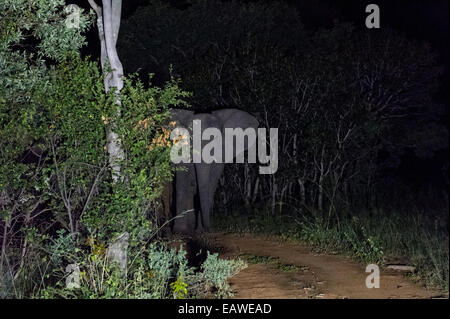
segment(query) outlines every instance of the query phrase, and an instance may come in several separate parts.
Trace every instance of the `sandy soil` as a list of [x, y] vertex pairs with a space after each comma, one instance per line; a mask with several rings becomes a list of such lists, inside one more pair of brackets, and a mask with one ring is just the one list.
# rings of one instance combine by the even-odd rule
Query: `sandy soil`
[[235, 298], [281, 298], [292, 299], [315, 298], [331, 299], [360, 298], [364, 299], [417, 298], [434, 298], [443, 296], [440, 292], [427, 289], [405, 277], [404, 273], [394, 270], [380, 269], [380, 288], [367, 288], [365, 282], [368, 275], [365, 271], [365, 266], [355, 262], [346, 257], [334, 255], [315, 254], [309, 247], [248, 234], [243, 236], [234, 234], [214, 233], [208, 235], [208, 240], [219, 249], [221, 256], [227, 258], [240, 256], [244, 259], [248, 259], [249, 266], [233, 277], [229, 281], [234, 293]]

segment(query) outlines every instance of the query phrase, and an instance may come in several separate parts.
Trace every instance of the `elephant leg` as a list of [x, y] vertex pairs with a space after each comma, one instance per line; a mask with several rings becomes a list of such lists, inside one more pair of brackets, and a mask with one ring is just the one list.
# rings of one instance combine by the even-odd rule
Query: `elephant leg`
[[176, 214], [173, 227], [173, 232], [176, 233], [187, 234], [189, 235], [193, 233], [195, 229], [195, 215], [194, 198], [197, 188], [195, 172], [195, 168], [193, 164], [180, 164], [181, 170], [177, 170], [175, 177], [175, 197]]
[[197, 225], [197, 230], [200, 232], [208, 230], [209, 225], [208, 223], [209, 219], [208, 218], [210, 210], [209, 191], [210, 164], [199, 163], [195, 165], [196, 170], [198, 190], [201, 214], [201, 218], [198, 218]]
[[168, 224], [169, 226], [170, 216], [170, 210], [172, 198], [172, 182], [167, 182], [164, 186], [161, 196], [161, 205], [158, 209], [157, 214], [157, 221], [159, 226], [163, 226], [162, 232], [165, 234], [170, 230]]
[[[210, 214], [212, 210], [214, 206], [214, 200], [215, 192], [216, 192], [219, 181], [224, 169], [224, 164], [222, 163], [213, 163], [212, 165], [211, 163], [210, 176], [210, 189], [209, 193], [210, 209]], [[208, 226], [209, 228], [210, 222], [210, 215], [207, 218]]]
[[198, 223], [198, 229], [202, 229], [208, 231], [210, 227], [210, 216], [214, 201], [214, 196], [217, 185], [224, 168], [224, 164], [220, 163], [204, 164], [196, 164], [196, 170], [199, 193], [199, 196], [201, 208], [201, 222]]

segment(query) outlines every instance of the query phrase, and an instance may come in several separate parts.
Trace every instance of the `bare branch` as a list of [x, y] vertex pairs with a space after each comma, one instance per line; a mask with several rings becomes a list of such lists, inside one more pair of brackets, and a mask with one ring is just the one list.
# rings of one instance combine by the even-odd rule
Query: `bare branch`
[[92, 8], [96, 13], [99, 18], [102, 14], [102, 10], [100, 6], [96, 4], [97, 3], [93, 0], [88, 0], [89, 3]]

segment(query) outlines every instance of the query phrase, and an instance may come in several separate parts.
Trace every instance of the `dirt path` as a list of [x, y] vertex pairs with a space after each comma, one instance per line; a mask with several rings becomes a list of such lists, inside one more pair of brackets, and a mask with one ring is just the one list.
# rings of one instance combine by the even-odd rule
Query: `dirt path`
[[373, 299], [402, 298], [429, 298], [440, 296], [440, 292], [428, 290], [410, 281], [397, 271], [381, 269], [380, 282], [380, 288], [368, 289], [365, 284], [366, 277], [365, 266], [352, 261], [348, 258], [342, 256], [314, 254], [309, 247], [291, 243], [283, 242], [252, 235], [242, 235], [216, 233], [208, 235], [210, 242], [220, 249], [222, 257], [235, 257], [240, 256], [248, 261], [248, 267], [229, 280], [236, 298], [287, 298], [291, 299], [314, 298], [369, 298]]

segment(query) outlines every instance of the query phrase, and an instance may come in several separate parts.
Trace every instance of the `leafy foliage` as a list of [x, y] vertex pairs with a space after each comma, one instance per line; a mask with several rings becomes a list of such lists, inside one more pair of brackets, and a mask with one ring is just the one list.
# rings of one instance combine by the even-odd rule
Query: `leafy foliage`
[[[102, 85], [103, 78], [96, 64], [74, 56], [49, 70], [48, 82], [40, 84], [33, 92], [26, 122], [16, 116], [11, 105], [2, 105], [2, 120], [5, 124], [0, 134], [4, 137], [6, 152], [2, 153], [2, 206], [7, 224], [3, 230], [8, 233], [14, 231], [14, 235], [9, 239], [15, 242], [9, 247], [11, 270], [17, 274], [31, 274], [38, 269], [26, 269], [37, 265], [32, 262], [25, 262], [25, 258], [32, 258], [33, 254], [30, 250], [41, 247], [35, 239], [40, 238], [42, 244], [51, 239], [52, 232], [58, 229], [65, 229], [75, 238], [87, 236], [104, 244], [126, 230], [130, 233], [130, 244], [133, 249], [152, 238], [157, 230], [152, 221], [155, 217], [156, 200], [160, 193], [163, 184], [171, 178], [172, 170], [169, 164], [169, 144], [151, 148], [152, 140], [159, 135], [169, 115], [168, 106], [182, 104], [181, 98], [187, 94], [179, 91], [175, 80], [163, 88], [145, 89], [141, 82], [128, 79], [122, 93], [121, 117], [115, 122], [121, 135], [127, 159], [122, 163], [127, 179], [120, 183], [112, 183], [110, 176], [106, 148], [105, 126], [110, 118], [111, 108], [115, 107], [113, 93], [105, 94]], [[9, 143], [13, 127], [18, 133], [16, 137], [20, 142], [11, 147]], [[21, 247], [24, 252], [20, 258], [14, 257], [14, 247]], [[151, 125], [137, 125], [142, 120], [148, 121]], [[37, 256], [42, 256], [42, 252], [36, 251]], [[93, 269], [100, 265], [94, 264]]]
[[80, 13], [79, 28], [66, 28], [67, 14], [64, 10], [65, 0], [34, 1], [20, 0], [5, 0], [0, 2], [0, 82], [2, 102], [15, 103], [25, 109], [28, 104], [20, 105], [29, 101], [29, 90], [39, 83], [45, 81], [46, 63], [62, 61], [68, 56], [77, 52], [86, 43], [83, 34], [91, 24], [92, 16]]
[[[88, 249], [61, 249], [69, 242], [76, 245], [73, 247], [83, 247], [74, 242], [70, 234], [60, 233], [60, 236], [51, 242], [48, 247], [56, 258], [47, 262], [47, 268], [48, 275], [43, 283], [44, 286], [37, 290], [33, 297], [38, 298], [81, 298], [85, 299], [112, 298], [136, 298], [140, 299], [153, 298], [173, 298], [177, 299], [194, 298], [217, 298], [230, 296], [231, 292], [227, 283], [227, 279], [245, 266], [241, 261], [226, 260], [218, 259], [216, 255], [208, 255], [200, 270], [187, 266], [186, 251], [182, 249], [168, 249], [164, 242], [154, 242], [149, 245], [143, 245], [136, 249], [128, 250], [131, 256], [126, 274], [121, 273], [117, 267], [108, 262], [104, 250], [100, 249], [97, 243], [91, 242]], [[80, 286], [69, 289], [66, 284], [68, 273], [64, 271], [62, 260], [77, 264], [80, 270]], [[54, 281], [49, 281], [50, 277]]]
[[229, 286], [227, 282], [227, 278], [235, 275], [241, 270], [246, 267], [246, 263], [239, 259], [237, 260], [231, 260], [219, 259], [217, 253], [212, 254], [207, 251], [207, 257], [205, 261], [202, 265], [203, 275], [204, 279], [212, 285], [217, 288], [217, 292], [218, 296], [223, 297], [229, 297]]

